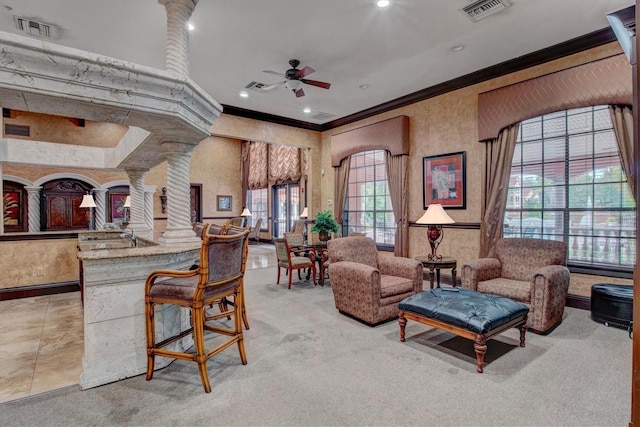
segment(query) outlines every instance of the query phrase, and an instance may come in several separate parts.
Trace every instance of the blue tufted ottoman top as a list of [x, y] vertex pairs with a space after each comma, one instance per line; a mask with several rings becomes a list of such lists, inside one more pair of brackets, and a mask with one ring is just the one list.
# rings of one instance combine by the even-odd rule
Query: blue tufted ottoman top
[[529, 308], [525, 305], [505, 297], [482, 293], [462, 288], [436, 288], [429, 291], [425, 291], [411, 296], [397, 304], [400, 310], [416, 314], [448, 324], [464, 328], [476, 333], [485, 334], [500, 326], [505, 324], [518, 317], [528, 313]]

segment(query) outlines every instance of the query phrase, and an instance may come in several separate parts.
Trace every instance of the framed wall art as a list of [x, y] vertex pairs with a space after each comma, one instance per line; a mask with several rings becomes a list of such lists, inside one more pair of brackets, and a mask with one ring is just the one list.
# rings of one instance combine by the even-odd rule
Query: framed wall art
[[220, 211], [231, 211], [232, 209], [232, 196], [228, 196], [218, 195], [217, 198], [217, 210]]
[[457, 209], [466, 209], [466, 177], [465, 158], [466, 152], [457, 152], [448, 154], [433, 156], [423, 157], [423, 193], [424, 209], [426, 210], [430, 204], [434, 203], [441, 204], [444, 208]]

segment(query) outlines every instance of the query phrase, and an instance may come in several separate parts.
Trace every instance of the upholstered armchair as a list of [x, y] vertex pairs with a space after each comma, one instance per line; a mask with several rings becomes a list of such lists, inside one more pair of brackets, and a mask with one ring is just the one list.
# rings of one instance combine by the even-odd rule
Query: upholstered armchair
[[250, 228], [250, 232], [248, 236], [249, 241], [250, 240], [254, 238], [256, 242], [259, 242], [259, 235], [261, 227], [262, 219], [263, 218], [258, 218], [254, 226]]
[[375, 242], [370, 237], [356, 236], [332, 239], [328, 241], [329, 274], [336, 308], [342, 313], [356, 318], [372, 326], [390, 319], [396, 319], [398, 315], [397, 303], [423, 289], [423, 268], [421, 263], [413, 259], [391, 256], [379, 256]]
[[462, 287], [485, 293], [489, 293], [507, 297], [526, 304], [530, 309], [526, 326], [537, 333], [547, 333], [562, 321], [569, 286], [570, 274], [566, 266], [567, 246], [565, 242], [544, 239], [522, 238], [502, 238], [497, 242], [493, 257], [474, 260], [463, 265], [462, 270]]

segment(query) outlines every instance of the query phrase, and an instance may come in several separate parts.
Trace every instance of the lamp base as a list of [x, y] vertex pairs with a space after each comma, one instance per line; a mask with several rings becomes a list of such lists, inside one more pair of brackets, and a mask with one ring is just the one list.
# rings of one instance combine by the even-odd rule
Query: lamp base
[[427, 255], [429, 260], [440, 260], [444, 257], [436, 254], [437, 249], [443, 237], [443, 232], [441, 227], [436, 225], [429, 225], [427, 232], [427, 236], [431, 249], [431, 254]]

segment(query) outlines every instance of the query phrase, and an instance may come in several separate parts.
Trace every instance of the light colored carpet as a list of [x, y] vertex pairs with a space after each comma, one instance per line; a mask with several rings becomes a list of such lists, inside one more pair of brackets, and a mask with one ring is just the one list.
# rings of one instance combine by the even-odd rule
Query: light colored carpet
[[410, 425], [433, 426], [622, 426], [628, 424], [630, 412], [631, 342], [625, 331], [606, 327], [591, 320], [588, 311], [566, 308], [564, 322], [547, 337], [527, 332], [526, 348], [518, 347], [519, 332], [515, 328], [489, 341], [484, 374], [477, 374], [472, 342], [410, 321], [407, 326], [407, 342], [400, 343], [398, 324], [394, 321], [372, 328], [335, 311], [330, 285], [322, 287], [306, 282], [296, 282], [289, 291], [285, 284], [275, 285], [275, 267], [247, 271], [247, 308], [251, 329], [244, 334], [249, 365], [242, 366], [236, 346], [231, 347], [209, 361], [208, 365], [213, 391], [209, 395], [203, 392], [196, 363], [177, 361], [156, 373], [150, 383], [140, 376], [84, 391], [75, 387], [0, 404], [0, 426], [83, 425], [121, 425], [144, 426], [176, 425], [275, 426], [387, 426]]

